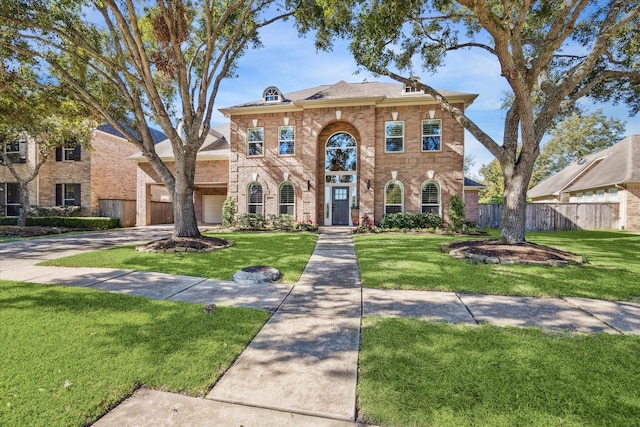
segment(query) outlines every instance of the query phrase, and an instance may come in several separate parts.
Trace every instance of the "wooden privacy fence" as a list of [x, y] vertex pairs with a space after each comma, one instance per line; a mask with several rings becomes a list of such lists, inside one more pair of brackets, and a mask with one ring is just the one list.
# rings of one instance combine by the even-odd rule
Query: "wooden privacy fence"
[[173, 209], [173, 202], [161, 202], [153, 201], [150, 202], [151, 212], [151, 224], [170, 224], [174, 222]]
[[[587, 230], [604, 229], [619, 229], [619, 203], [528, 203], [526, 209], [526, 231], [557, 231], [583, 229]], [[498, 228], [500, 223], [501, 205], [495, 204], [480, 204], [478, 227]]]
[[99, 199], [99, 210], [102, 215], [109, 217], [118, 218], [120, 219], [119, 223], [120, 227], [131, 227], [136, 225], [136, 200], [111, 199]]

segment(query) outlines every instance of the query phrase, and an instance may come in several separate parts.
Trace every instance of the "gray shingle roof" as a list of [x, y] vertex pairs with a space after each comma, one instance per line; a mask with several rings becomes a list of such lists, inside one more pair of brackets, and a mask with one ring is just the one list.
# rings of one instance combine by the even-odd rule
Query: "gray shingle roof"
[[[126, 139], [124, 135], [119, 131], [109, 124], [105, 123], [97, 127], [97, 129], [108, 134], [121, 138]], [[156, 144], [166, 139], [166, 135], [162, 132], [153, 128], [149, 128], [153, 139], [155, 145]], [[137, 133], [132, 130], [131, 131], [137, 138]], [[126, 127], [126, 125], [122, 125]]]
[[562, 191], [576, 191], [632, 182], [640, 182], [640, 135], [631, 135], [610, 147], [591, 154], [571, 164], [556, 174], [543, 181], [528, 191], [528, 196], [534, 198], [550, 195], [557, 195]]
[[[422, 93], [403, 93], [404, 85], [397, 83], [369, 82], [351, 83], [341, 81], [332, 85], [322, 85], [289, 93], [283, 93], [281, 101], [275, 102], [269, 102], [262, 99], [256, 100], [246, 103], [237, 105], [229, 108], [238, 108], [292, 104], [306, 101], [341, 100], [361, 98], [375, 98], [377, 97], [391, 99], [408, 99], [418, 97], [431, 97]], [[473, 99], [478, 95], [442, 90], [440, 91], [445, 97], [464, 96]]]
[[[209, 133], [198, 153], [198, 159], [228, 158], [229, 150], [230, 122], [210, 128]], [[174, 158], [173, 150], [170, 140], [165, 137], [163, 141], [155, 145], [155, 150], [160, 158], [169, 160]], [[129, 157], [129, 159], [137, 161], [147, 161], [140, 151]]]

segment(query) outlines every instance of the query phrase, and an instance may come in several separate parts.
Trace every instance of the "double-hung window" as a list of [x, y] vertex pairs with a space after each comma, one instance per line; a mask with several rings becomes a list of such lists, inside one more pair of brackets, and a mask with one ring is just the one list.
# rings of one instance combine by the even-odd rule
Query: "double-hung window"
[[404, 121], [386, 121], [385, 124], [385, 152], [404, 152]]
[[440, 215], [440, 191], [439, 186], [436, 182], [432, 181], [428, 181], [423, 184], [421, 194], [421, 205], [423, 213], [431, 213], [435, 214]]
[[384, 214], [390, 214], [403, 212], [403, 187], [401, 183], [397, 181], [390, 181], [386, 184], [385, 191], [385, 201], [384, 199], [385, 206]]
[[254, 127], [252, 128], [248, 128], [247, 136], [248, 146], [248, 156], [262, 156], [264, 153], [264, 127]]
[[284, 214], [293, 216], [294, 214], [295, 194], [293, 185], [289, 182], [281, 183], [279, 194], [279, 214]]
[[254, 182], [249, 185], [248, 192], [248, 213], [253, 214], [258, 214], [263, 215], [263, 192], [262, 185], [256, 182]]
[[279, 155], [295, 155], [295, 130], [294, 126], [279, 126], [278, 130], [279, 148]]
[[442, 142], [441, 140], [442, 130], [442, 121], [439, 119], [434, 119], [430, 120], [422, 120], [422, 151], [440, 151]]
[[81, 206], [81, 185], [77, 183], [65, 183], [63, 184], [56, 184], [56, 206]]

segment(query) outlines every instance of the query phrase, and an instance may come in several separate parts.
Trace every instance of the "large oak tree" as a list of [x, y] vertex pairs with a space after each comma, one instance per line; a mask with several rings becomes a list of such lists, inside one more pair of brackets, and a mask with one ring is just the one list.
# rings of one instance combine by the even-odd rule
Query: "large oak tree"
[[[63, 91], [100, 115], [142, 151], [173, 197], [175, 228], [174, 237], [199, 237], [193, 201], [193, 191], [196, 156], [208, 133], [215, 100], [221, 80], [234, 74], [237, 60], [248, 48], [259, 46], [258, 29], [291, 15], [298, 5], [299, 0], [206, 0], [202, 1], [176, 0], [141, 1], [126, 0], [64, 1], [32, 0], [0, 0], [0, 53], [5, 62], [18, 62], [26, 58], [33, 62], [42, 77], [36, 84]], [[151, 126], [159, 126], [171, 141], [175, 161], [173, 169], [156, 154]]]
[[[540, 142], [557, 115], [582, 98], [627, 103], [633, 115], [640, 110], [640, 3], [636, 0], [615, 0], [606, 2], [591, 0], [457, 0], [321, 0], [322, 13], [302, 16], [298, 22], [303, 30], [317, 29], [317, 46], [330, 49], [332, 39], [335, 35], [352, 38], [351, 51], [358, 64], [373, 72], [421, 89], [435, 98], [443, 110], [448, 112], [494, 155], [499, 163], [504, 179], [503, 207], [500, 228], [502, 240], [512, 243], [523, 242], [525, 238], [525, 217], [526, 193], [536, 160], [540, 152]], [[502, 75], [511, 90], [511, 103], [506, 112], [502, 141], [495, 139], [482, 130], [481, 126], [449, 103], [446, 98], [430, 85], [410, 79], [414, 62], [421, 61], [424, 68], [434, 71], [442, 64], [445, 56], [454, 52], [462, 53], [468, 49], [478, 49], [499, 63]], [[489, 89], [479, 83], [477, 92], [482, 93]], [[473, 78], [473, 69], [469, 69], [469, 78]]]

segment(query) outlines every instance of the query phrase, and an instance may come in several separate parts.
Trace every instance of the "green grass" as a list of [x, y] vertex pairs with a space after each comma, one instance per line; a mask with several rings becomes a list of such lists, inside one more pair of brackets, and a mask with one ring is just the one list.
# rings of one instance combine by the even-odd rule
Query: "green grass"
[[575, 334], [520, 328], [500, 328], [488, 325], [474, 327], [422, 321], [414, 319], [364, 319], [359, 377], [359, 415], [368, 422], [397, 426], [490, 426], [637, 426], [640, 419], [640, 337], [604, 334]]
[[572, 231], [548, 233], [528, 233], [526, 240], [570, 251], [583, 256], [589, 262], [584, 266], [572, 266], [560, 268], [524, 265], [502, 265], [472, 264], [465, 260], [457, 260], [440, 251], [440, 244], [463, 239], [466, 237], [423, 234], [365, 234], [354, 237], [364, 287], [382, 288], [436, 290], [488, 294], [536, 296], [574, 296], [613, 300], [640, 301], [640, 235], [614, 231]]
[[268, 313], [252, 309], [219, 307], [214, 314], [204, 314], [200, 305], [154, 300], [81, 288], [52, 286], [0, 281], [0, 419], [0, 426], [41, 426], [82, 425], [94, 421], [110, 407], [129, 394], [139, 385], [170, 391], [202, 396], [231, 364], [268, 318]]
[[164, 254], [136, 252], [133, 245], [98, 251], [89, 252], [45, 262], [39, 265], [79, 267], [103, 267], [128, 269], [194, 276], [220, 280], [230, 280], [236, 271], [249, 266], [258, 265], [265, 265], [277, 268], [282, 272], [284, 282], [295, 283], [301, 275], [312, 253], [318, 236], [311, 233], [204, 233], [208, 235], [224, 238], [234, 243], [234, 247], [205, 254], [179, 253]]

